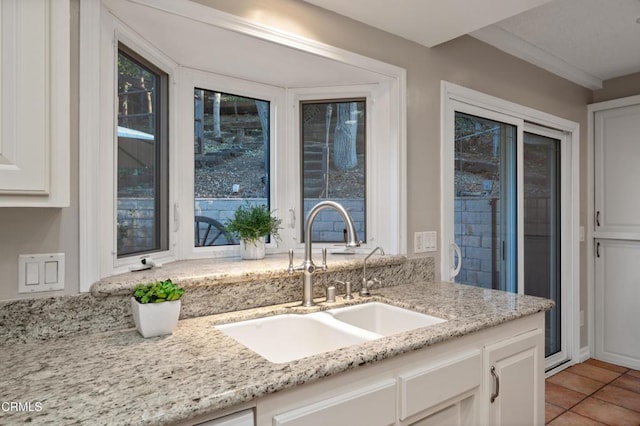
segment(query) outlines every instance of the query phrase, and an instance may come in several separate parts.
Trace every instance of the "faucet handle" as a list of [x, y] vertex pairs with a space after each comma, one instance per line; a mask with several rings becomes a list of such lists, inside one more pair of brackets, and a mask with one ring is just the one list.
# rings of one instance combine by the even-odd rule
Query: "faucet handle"
[[327, 250], [326, 248], [322, 248], [322, 263], [318, 268], [324, 271], [328, 270], [327, 265]]
[[294, 254], [293, 249], [290, 249], [288, 253], [289, 257], [288, 273], [291, 274], [296, 270], [294, 266], [293, 267]]

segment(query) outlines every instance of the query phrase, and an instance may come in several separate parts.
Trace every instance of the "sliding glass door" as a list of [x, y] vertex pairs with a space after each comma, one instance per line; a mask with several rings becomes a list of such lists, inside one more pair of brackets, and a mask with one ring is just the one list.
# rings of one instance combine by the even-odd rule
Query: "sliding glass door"
[[557, 303], [552, 310], [546, 312], [546, 335], [545, 357], [561, 360], [565, 357], [563, 342], [565, 338], [562, 328], [562, 274], [561, 265], [562, 243], [561, 214], [562, 210], [561, 171], [561, 144], [563, 136], [560, 132], [532, 126], [525, 126], [523, 149], [523, 187], [524, 207], [523, 211], [524, 231], [524, 275], [525, 279], [524, 294], [552, 299]]
[[556, 302], [556, 307], [546, 314], [546, 352], [548, 368], [567, 360], [565, 333], [562, 327], [563, 300], [561, 263], [563, 246], [561, 229], [563, 205], [561, 155], [564, 133], [532, 125], [509, 116], [462, 104], [454, 111], [453, 130], [453, 240], [456, 248], [453, 263], [458, 265], [450, 276], [452, 281], [475, 286], [549, 298]]

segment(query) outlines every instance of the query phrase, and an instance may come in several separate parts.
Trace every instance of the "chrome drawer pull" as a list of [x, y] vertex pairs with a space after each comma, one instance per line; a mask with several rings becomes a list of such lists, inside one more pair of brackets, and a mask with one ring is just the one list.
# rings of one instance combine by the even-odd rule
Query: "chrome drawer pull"
[[499, 395], [499, 391], [500, 383], [499, 376], [497, 375], [495, 366], [491, 366], [490, 370], [491, 374], [494, 379], [494, 387], [495, 391], [491, 396], [490, 402], [493, 403]]

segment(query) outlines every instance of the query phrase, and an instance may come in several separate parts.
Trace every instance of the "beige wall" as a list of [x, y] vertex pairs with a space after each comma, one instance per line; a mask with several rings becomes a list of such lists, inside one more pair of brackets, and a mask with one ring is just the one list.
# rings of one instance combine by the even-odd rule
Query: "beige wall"
[[594, 92], [593, 102], [601, 102], [640, 94], [640, 73], [636, 73], [625, 76], [603, 81], [603, 88], [595, 91]]
[[[463, 37], [430, 49], [296, 0], [197, 0], [202, 3], [234, 14], [405, 68], [408, 79], [408, 170], [408, 235], [411, 242], [414, 231], [440, 230], [440, 174], [439, 159], [440, 81], [445, 80], [581, 123], [581, 224], [585, 221], [585, 203], [586, 105], [591, 102], [592, 92], [495, 49], [470, 37]], [[78, 292], [78, 228], [77, 107], [72, 112], [72, 160], [73, 168], [72, 207], [65, 209], [0, 209], [0, 270], [4, 273], [0, 285], [0, 299], [17, 298], [17, 254], [62, 251], [67, 254], [67, 293]], [[74, 0], [72, 79], [72, 100], [77, 100], [77, 59], [78, 49], [77, 0]], [[582, 249], [582, 275], [585, 282], [584, 253]], [[586, 296], [586, 286], [582, 285], [582, 294]], [[586, 343], [586, 331], [582, 340]], [[584, 299], [580, 305], [587, 306]]]

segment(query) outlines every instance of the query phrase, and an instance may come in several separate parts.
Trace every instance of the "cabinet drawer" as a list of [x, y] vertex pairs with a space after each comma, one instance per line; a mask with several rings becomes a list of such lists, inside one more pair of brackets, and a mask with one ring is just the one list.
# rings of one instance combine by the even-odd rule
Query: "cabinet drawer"
[[302, 407], [274, 416], [273, 421], [273, 426], [327, 426], [352, 425], [385, 426], [394, 424], [396, 411], [396, 395], [395, 380], [388, 380], [375, 385], [367, 387]]
[[400, 410], [400, 418], [403, 420], [463, 393], [480, 386], [481, 382], [482, 360], [480, 351], [474, 351], [452, 360], [448, 360], [433, 365], [427, 368], [414, 371], [399, 376], [400, 396], [401, 405]]

